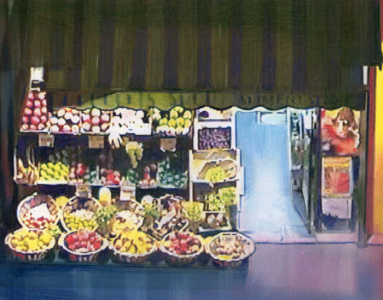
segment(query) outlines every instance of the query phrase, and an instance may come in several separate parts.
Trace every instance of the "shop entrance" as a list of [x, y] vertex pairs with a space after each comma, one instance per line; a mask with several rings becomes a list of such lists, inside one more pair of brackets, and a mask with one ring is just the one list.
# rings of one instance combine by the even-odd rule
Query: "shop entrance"
[[241, 150], [242, 164], [245, 168], [245, 185], [244, 194], [241, 200], [241, 210], [239, 217], [241, 229], [265, 241], [282, 241], [287, 238], [296, 237], [310, 237], [307, 231], [307, 215], [302, 193], [302, 189], [294, 190], [291, 148], [290, 125], [289, 115], [286, 110], [276, 111], [257, 110], [249, 112], [238, 111], [236, 117], [237, 147]]

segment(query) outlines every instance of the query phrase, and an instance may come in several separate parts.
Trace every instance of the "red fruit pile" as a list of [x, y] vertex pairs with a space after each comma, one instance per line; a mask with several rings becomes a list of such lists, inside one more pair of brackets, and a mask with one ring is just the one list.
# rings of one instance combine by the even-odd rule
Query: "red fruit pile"
[[202, 245], [200, 241], [196, 236], [191, 233], [182, 232], [176, 233], [175, 234], [174, 232], [169, 235], [168, 240], [164, 242], [164, 245], [167, 250], [178, 255], [185, 255], [197, 253], [200, 249]]
[[101, 176], [101, 180], [102, 184], [109, 185], [119, 185], [121, 181], [121, 173], [117, 171], [115, 171], [111, 169], [106, 169], [104, 168], [100, 170]]
[[77, 109], [73, 109], [69, 107], [66, 107], [53, 112], [53, 116], [50, 120], [51, 125], [51, 132], [58, 133], [56, 132], [65, 133], [79, 133], [80, 129], [80, 113]]
[[89, 176], [90, 171], [89, 167], [84, 164], [85, 163], [73, 161], [71, 164], [71, 170], [70, 168], [69, 178], [71, 182], [85, 183], [84, 182], [84, 181], [89, 180], [90, 176], [90, 174]]
[[102, 111], [98, 108], [94, 108], [90, 110], [85, 110], [82, 114], [82, 132], [89, 133], [99, 134], [100, 133], [107, 133], [109, 129], [110, 125], [110, 112], [106, 111]]
[[95, 232], [91, 232], [87, 230], [83, 230], [70, 234], [65, 238], [65, 242], [68, 249], [72, 251], [83, 253], [92, 252], [96, 251], [101, 247], [103, 242], [103, 238], [97, 233]]
[[47, 108], [47, 101], [45, 98], [45, 93], [41, 92], [40, 93], [34, 92], [29, 93], [25, 108], [23, 113], [21, 129], [24, 131], [32, 130], [30, 131], [42, 131], [48, 127], [48, 122], [50, 115]]

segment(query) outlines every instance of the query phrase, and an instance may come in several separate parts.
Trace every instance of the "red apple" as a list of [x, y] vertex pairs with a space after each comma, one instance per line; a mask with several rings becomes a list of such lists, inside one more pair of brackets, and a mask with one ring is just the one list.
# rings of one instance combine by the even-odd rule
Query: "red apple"
[[38, 98], [41, 100], [45, 99], [45, 93], [41, 92], [38, 94]]
[[57, 125], [53, 125], [51, 128], [51, 131], [54, 132], [59, 132], [59, 127]]
[[83, 122], [91, 122], [91, 118], [89, 114], [83, 114], [82, 118], [83, 116]]
[[64, 125], [63, 130], [65, 132], [70, 132], [71, 130], [70, 126], [68, 125]]
[[64, 126], [66, 123], [65, 119], [61, 118], [58, 120], [58, 125], [60, 126]]
[[40, 108], [41, 106], [41, 101], [37, 100], [35, 100], [34, 103], [35, 108]]
[[78, 168], [76, 171], [76, 175], [79, 177], [81, 177], [85, 174], [85, 170], [82, 168]]
[[45, 128], [45, 124], [40, 123], [39, 125], [38, 123], [38, 128], [39, 130], [43, 130]]
[[28, 124], [24, 124], [21, 126], [22, 130], [28, 130], [29, 129], [29, 125]]
[[105, 123], [109, 122], [110, 120], [110, 119], [109, 115], [105, 114], [101, 116], [101, 121]]
[[23, 116], [22, 121], [24, 124], [30, 123], [29, 122], [29, 117], [28, 116]]
[[96, 116], [97, 117], [93, 117], [92, 122], [93, 125], [99, 125], [100, 123], [100, 118]]
[[37, 130], [37, 129], [36, 125], [32, 124], [30, 126], [30, 130]]
[[80, 117], [77, 115], [73, 115], [71, 119], [74, 124], [78, 124], [80, 120]]
[[41, 101], [42, 106], [46, 107], [47, 105], [47, 101], [45, 99]]
[[91, 112], [91, 115], [94, 117], [99, 117], [101, 115], [101, 111], [98, 109], [97, 108], [93, 108]]
[[42, 113], [45, 114], [47, 113], [47, 107], [42, 107], [41, 110]]
[[40, 122], [40, 118], [37, 116], [32, 116], [31, 119], [31, 123], [34, 125], [38, 125]]
[[73, 115], [71, 112], [66, 112], [64, 116], [64, 119], [68, 120], [67, 121], [72, 119]]
[[82, 128], [86, 131], [89, 131], [91, 127], [91, 124], [87, 122], [82, 124]]
[[26, 105], [28, 108], [32, 108], [33, 106], [33, 101], [28, 100], [26, 103]]
[[29, 108], [25, 108], [24, 114], [28, 116], [32, 115], [32, 110]]
[[28, 98], [29, 100], [33, 100], [34, 99], [34, 95], [31, 91], [31, 93], [29, 93]]
[[39, 108], [35, 108], [34, 113], [33, 111], [34, 116], [40, 117], [42, 114], [41, 109]]
[[58, 109], [57, 115], [59, 118], [63, 117], [65, 114], [65, 110], [64, 109], [60, 109], [59, 111]]
[[58, 119], [56, 117], [52, 117], [51, 119], [50, 117], [50, 121], [52, 125], [56, 125], [58, 123]]
[[42, 115], [40, 118], [40, 119], [42, 123], [46, 123], [47, 121], [47, 116], [46, 115]]
[[144, 179], [149, 180], [150, 178], [150, 173], [144, 173]]

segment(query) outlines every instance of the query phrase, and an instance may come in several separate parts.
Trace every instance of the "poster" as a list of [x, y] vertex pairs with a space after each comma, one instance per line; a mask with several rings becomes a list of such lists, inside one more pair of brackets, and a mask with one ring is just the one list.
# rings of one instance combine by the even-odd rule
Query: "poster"
[[335, 110], [326, 110], [322, 109], [321, 114], [321, 134], [322, 150], [328, 153], [340, 155], [359, 155], [360, 136], [359, 132], [360, 118], [360, 112], [346, 107]]
[[322, 176], [322, 195], [326, 196], [339, 196], [350, 195], [352, 192], [352, 179], [351, 164], [352, 162], [351, 157], [324, 157], [322, 165], [323, 165]]

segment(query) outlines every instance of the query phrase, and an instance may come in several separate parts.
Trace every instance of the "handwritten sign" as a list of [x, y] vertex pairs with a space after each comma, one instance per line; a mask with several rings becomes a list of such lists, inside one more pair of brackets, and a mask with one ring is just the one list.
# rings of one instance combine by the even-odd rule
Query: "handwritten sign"
[[54, 147], [54, 135], [47, 134], [43, 133], [41, 133], [40, 135], [39, 133], [38, 139], [39, 143], [39, 147]]
[[167, 151], [171, 151], [172, 152], [176, 151], [176, 146], [177, 142], [176, 138], [161, 138], [160, 147], [163, 152]]
[[90, 199], [92, 194], [90, 185], [78, 185], [76, 191], [76, 196], [80, 198], [86, 198]]
[[103, 149], [104, 147], [104, 136], [100, 136], [94, 135], [96, 136], [89, 136], [89, 148], [92, 149]]

